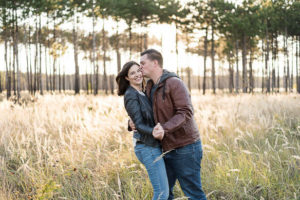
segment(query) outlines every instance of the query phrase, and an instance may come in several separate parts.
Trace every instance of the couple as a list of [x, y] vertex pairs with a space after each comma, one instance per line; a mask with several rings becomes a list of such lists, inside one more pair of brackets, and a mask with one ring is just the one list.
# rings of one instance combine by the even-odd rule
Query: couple
[[[141, 53], [140, 65], [133, 61], [127, 62], [119, 73], [116, 79], [118, 86], [118, 96], [124, 95], [124, 101], [126, 110], [134, 124], [130, 126], [135, 130], [133, 134], [135, 148], [134, 149], [136, 156], [144, 165], [147, 170], [153, 189], [153, 200], [169, 200], [173, 199], [173, 188], [177, 179], [185, 195], [192, 200], [202, 200], [206, 198], [201, 186], [200, 167], [202, 156], [202, 148], [198, 129], [193, 116], [193, 109], [189, 93], [182, 80], [178, 78], [176, 74], [163, 69], [163, 59], [161, 53], [153, 49], [149, 49]], [[150, 79], [147, 83], [144, 91], [144, 76]], [[165, 153], [162, 159], [162, 151]]]

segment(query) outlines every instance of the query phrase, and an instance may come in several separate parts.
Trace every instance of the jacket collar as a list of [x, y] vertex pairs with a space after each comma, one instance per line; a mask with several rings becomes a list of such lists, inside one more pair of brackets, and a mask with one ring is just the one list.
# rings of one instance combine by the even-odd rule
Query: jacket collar
[[[165, 82], [168, 78], [175, 77], [180, 78], [174, 73], [172, 72], [168, 72], [170, 71], [164, 69], [163, 72], [163, 73], [158, 84], [158, 88], [159, 87], [163, 86]], [[153, 79], [152, 81], [151, 79], [147, 81], [146, 88], [146, 93], [148, 97], [150, 97], [150, 93], [152, 88], [154, 84]]]

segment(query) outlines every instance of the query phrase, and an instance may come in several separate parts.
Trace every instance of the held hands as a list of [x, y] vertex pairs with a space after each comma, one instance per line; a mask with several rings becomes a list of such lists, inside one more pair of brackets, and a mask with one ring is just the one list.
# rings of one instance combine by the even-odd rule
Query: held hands
[[131, 117], [128, 122], [129, 127], [133, 130], [131, 131], [135, 131], [136, 129], [135, 125], [132, 120]]
[[[163, 139], [164, 135], [164, 130], [159, 122], [154, 128], [152, 134], [154, 138], [159, 140], [161, 141]], [[136, 129], [135, 125], [131, 119], [129, 119], [128, 124], [129, 126], [132, 130], [133, 131], [137, 130]]]
[[160, 140], [160, 142], [163, 138], [164, 136], [164, 130], [159, 122], [154, 128], [152, 133], [154, 138]]

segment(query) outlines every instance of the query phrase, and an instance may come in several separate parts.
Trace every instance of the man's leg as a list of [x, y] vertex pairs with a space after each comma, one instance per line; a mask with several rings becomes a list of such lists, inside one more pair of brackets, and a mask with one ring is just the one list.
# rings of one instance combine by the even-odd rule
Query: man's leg
[[175, 151], [172, 151], [168, 153], [164, 156], [165, 163], [167, 174], [169, 186], [169, 196], [168, 200], [172, 200], [174, 197], [173, 193], [173, 189], [175, 185], [176, 181], [176, 175], [173, 167], [174, 163], [173, 157], [172, 154], [174, 154]]
[[202, 190], [200, 170], [201, 169], [202, 149], [200, 141], [194, 143], [181, 148], [175, 149], [176, 156], [175, 154], [173, 158], [174, 159], [173, 166], [181, 187], [184, 193], [189, 199], [194, 200], [207, 200], [204, 191]]

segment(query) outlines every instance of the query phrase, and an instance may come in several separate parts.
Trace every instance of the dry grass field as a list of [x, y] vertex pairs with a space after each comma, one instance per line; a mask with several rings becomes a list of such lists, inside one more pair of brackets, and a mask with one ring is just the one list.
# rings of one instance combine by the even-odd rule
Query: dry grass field
[[[127, 116], [123, 106], [123, 98], [115, 96], [98, 96], [46, 95], [38, 97], [33, 103], [29, 100], [27, 104], [17, 105], [1, 97], [0, 107], [0, 199], [6, 200], [29, 199], [41, 200], [50, 199], [64, 199], [133, 200], [152, 199], [151, 186], [144, 168], [138, 161], [134, 155], [131, 137], [131, 133], [127, 131]], [[275, 95], [243, 95], [233, 96], [227, 95], [205, 96], [194, 94], [192, 99], [194, 106], [196, 119], [201, 135], [204, 152], [201, 175], [204, 189], [209, 199], [263, 200], [300, 199], [300, 95]], [[177, 199], [184, 199], [178, 185], [175, 189]]]

